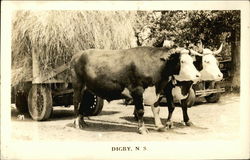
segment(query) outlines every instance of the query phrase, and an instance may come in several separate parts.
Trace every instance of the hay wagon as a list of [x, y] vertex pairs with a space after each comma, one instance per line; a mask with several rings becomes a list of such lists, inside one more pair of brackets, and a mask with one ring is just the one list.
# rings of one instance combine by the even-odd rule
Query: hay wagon
[[[57, 75], [64, 74], [69, 74], [69, 68], [68, 64], [62, 65], [46, 74], [46, 75], [41, 76], [36, 55], [35, 57], [33, 53], [32, 58], [32, 79], [27, 80], [16, 85], [12, 90], [12, 102], [16, 101], [15, 102], [17, 110], [21, 113], [29, 113], [33, 120], [40, 121], [49, 119], [53, 111], [53, 106], [61, 106], [68, 107], [73, 104], [73, 90], [71, 81], [65, 80], [62, 75], [59, 79]], [[100, 98], [88, 91], [83, 94], [81, 105], [84, 105], [85, 110], [85, 114], [92, 116], [98, 115], [101, 111], [103, 107], [103, 99]]]
[[[136, 39], [134, 32], [134, 27], [136, 23], [137, 12], [131, 11], [94, 11], [76, 10], [68, 11], [60, 10], [43, 11], [21, 10], [13, 11], [12, 22], [12, 40], [11, 44], [12, 64], [12, 81], [11, 83], [14, 87], [12, 96], [12, 100], [16, 99], [16, 105], [19, 111], [24, 111], [29, 112], [32, 118], [36, 120], [44, 120], [48, 119], [52, 112], [54, 106], [70, 106], [72, 103], [72, 93], [73, 95], [72, 84], [67, 79], [68, 66], [62, 64], [67, 64], [70, 60], [74, 53], [78, 51], [92, 48], [107, 49], [123, 49], [137, 46]], [[82, 97], [87, 100], [80, 104], [90, 107], [85, 107], [87, 115], [96, 115], [101, 111], [103, 104], [103, 100], [88, 92]], [[33, 57], [34, 52], [38, 56], [37, 60]]]

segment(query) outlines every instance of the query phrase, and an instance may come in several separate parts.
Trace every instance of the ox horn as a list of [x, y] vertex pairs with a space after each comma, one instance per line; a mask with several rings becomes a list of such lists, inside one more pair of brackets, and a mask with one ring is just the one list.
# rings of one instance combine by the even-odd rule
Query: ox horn
[[204, 55], [197, 52], [192, 49], [190, 49], [190, 53], [193, 55], [203, 56]]
[[221, 44], [219, 49], [213, 52], [214, 56], [215, 55], [221, 52], [222, 51], [223, 43]]

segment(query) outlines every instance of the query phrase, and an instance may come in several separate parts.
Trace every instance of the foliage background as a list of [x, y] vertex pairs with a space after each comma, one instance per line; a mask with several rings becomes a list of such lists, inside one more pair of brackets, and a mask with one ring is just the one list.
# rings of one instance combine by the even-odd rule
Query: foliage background
[[137, 38], [137, 42], [139, 46], [149, 46], [162, 47], [164, 40], [172, 41], [176, 44], [180, 46], [186, 46], [190, 44], [197, 45], [201, 41], [205, 48], [210, 48], [208, 49], [214, 50], [218, 49], [221, 43], [223, 43], [223, 49], [218, 58], [220, 60], [231, 60], [230, 76], [229, 79], [231, 87], [239, 91], [240, 85], [240, 10], [197, 10], [191, 11], [177, 10], [175, 11], [160, 11], [142, 12], [144, 11], [138, 12], [137, 25], [135, 30]]

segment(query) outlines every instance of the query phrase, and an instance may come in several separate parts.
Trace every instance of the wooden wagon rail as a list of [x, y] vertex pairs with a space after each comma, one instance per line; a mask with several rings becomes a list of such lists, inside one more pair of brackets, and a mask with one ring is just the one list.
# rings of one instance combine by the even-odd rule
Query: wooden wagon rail
[[220, 93], [225, 92], [225, 88], [220, 88], [218, 89], [211, 89], [199, 90], [195, 91], [196, 96], [197, 96], [201, 97], [206, 96], [210, 94], [216, 93]]

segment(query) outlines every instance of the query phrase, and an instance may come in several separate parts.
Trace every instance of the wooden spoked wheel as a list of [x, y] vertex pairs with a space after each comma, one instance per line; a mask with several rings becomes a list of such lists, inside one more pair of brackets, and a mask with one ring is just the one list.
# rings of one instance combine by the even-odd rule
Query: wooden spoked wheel
[[29, 92], [28, 99], [28, 106], [29, 112], [33, 120], [39, 121], [46, 120], [49, 118], [52, 112], [52, 98], [51, 89], [48, 85], [42, 84], [33, 84], [32, 87]]

